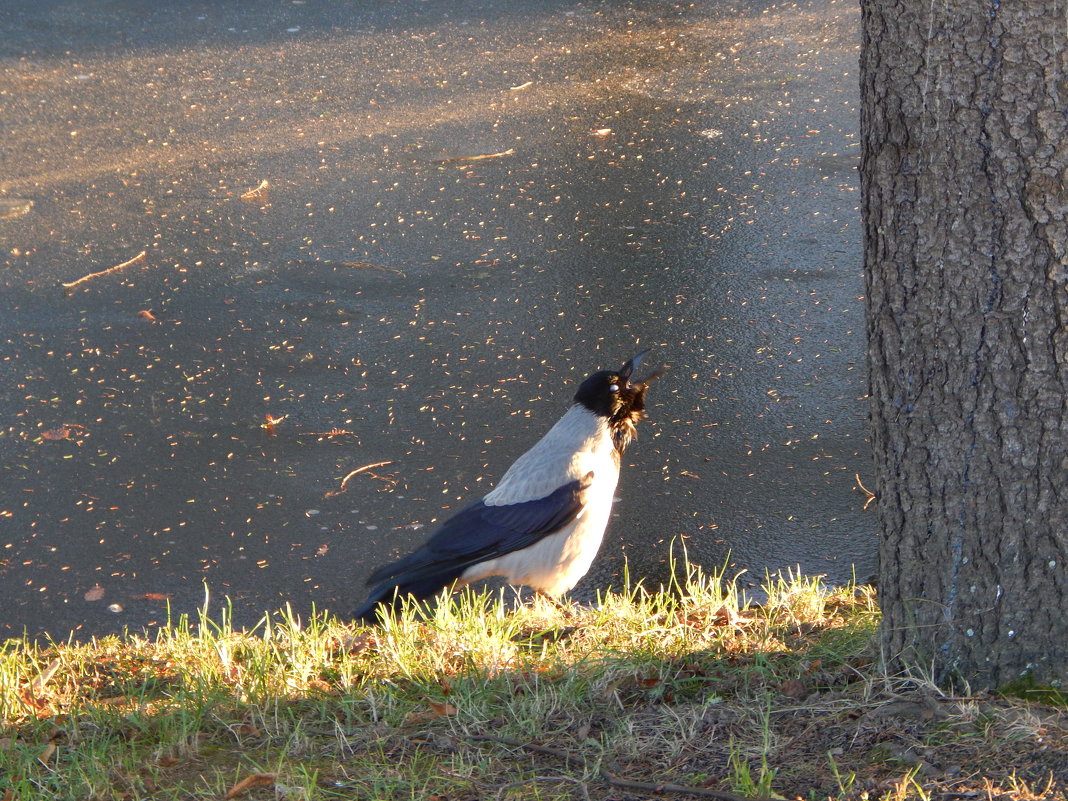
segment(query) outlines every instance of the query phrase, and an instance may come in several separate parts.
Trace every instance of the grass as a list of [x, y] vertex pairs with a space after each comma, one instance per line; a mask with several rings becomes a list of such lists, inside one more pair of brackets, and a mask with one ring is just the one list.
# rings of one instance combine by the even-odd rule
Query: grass
[[49, 645], [11, 639], [0, 648], [0, 801], [59, 799], [290, 799], [300, 801], [335, 799], [615, 799], [749, 796], [812, 799], [1064, 799], [1068, 778], [1067, 717], [1063, 707], [1001, 696], [948, 697], [926, 681], [880, 676], [874, 647], [878, 610], [868, 587], [829, 588], [801, 576], [766, 583], [767, 603], [747, 609], [724, 583], [695, 570], [672, 591], [607, 593], [594, 608], [536, 602], [515, 608], [467, 592], [423, 618], [412, 610], [376, 629], [358, 628], [321, 614], [303, 622], [286, 611], [267, 616], [254, 631], [235, 630], [227, 620], [181, 619], [148, 635]]

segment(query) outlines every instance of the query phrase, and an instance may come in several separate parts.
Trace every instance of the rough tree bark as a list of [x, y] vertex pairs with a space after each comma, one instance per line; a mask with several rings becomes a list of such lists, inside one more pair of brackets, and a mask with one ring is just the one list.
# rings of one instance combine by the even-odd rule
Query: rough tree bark
[[1068, 226], [1068, 21], [1064, 0], [941, 0], [862, 0], [862, 179], [873, 433], [879, 511], [883, 650], [893, 668], [919, 669], [941, 681], [967, 681], [974, 687], [998, 686], [1028, 674], [1039, 684], [1068, 680], [1068, 342]]

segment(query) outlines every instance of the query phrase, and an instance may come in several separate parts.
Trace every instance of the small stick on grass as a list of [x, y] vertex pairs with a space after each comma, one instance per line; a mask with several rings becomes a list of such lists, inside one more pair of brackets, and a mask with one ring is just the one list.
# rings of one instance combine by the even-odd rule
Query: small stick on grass
[[95, 278], [99, 277], [124, 269], [144, 260], [147, 255], [147, 251], [142, 250], [139, 254], [125, 262], [104, 270], [88, 274], [72, 282], [63, 282], [62, 285], [66, 290], [71, 290], [83, 283]]
[[[602, 766], [598, 766], [598, 772], [601, 778], [612, 786], [628, 789], [661, 794], [666, 793], [688, 794], [717, 799], [721, 801], [767, 801], [767, 799], [741, 795], [727, 791], [667, 783], [644, 782], [627, 779], [616, 775]], [[580, 756], [558, 749], [491, 735], [469, 735], [467, 739], [478, 742], [493, 742], [553, 757], [578, 767], [588, 767], [588, 761]]]

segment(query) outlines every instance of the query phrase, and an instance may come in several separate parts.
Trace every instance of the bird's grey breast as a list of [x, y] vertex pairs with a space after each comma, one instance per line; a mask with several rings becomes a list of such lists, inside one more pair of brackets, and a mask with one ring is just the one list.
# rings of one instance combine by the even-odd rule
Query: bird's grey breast
[[619, 465], [610, 430], [605, 419], [578, 405], [574, 405], [536, 444], [513, 463], [496, 487], [485, 496], [484, 501], [487, 505], [502, 505], [522, 502], [546, 496], [568, 481], [585, 478], [589, 473], [593, 473], [593, 484], [614, 489], [619, 474]]

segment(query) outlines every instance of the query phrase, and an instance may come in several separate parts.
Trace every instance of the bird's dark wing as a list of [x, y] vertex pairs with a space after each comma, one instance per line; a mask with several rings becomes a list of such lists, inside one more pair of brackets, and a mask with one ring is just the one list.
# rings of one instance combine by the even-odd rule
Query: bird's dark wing
[[481, 500], [468, 505], [446, 521], [417, 551], [397, 562], [379, 568], [368, 578], [368, 584], [399, 577], [421, 567], [456, 562], [468, 566], [524, 548], [553, 533], [573, 521], [583, 507], [583, 496], [590, 483], [589, 475], [586, 479], [569, 482], [545, 497], [520, 503], [498, 506], [487, 505]]
[[359, 618], [369, 618], [377, 604], [397, 594], [410, 594], [422, 599], [430, 597], [455, 581], [471, 566], [527, 547], [559, 530], [574, 520], [584, 506], [584, 495], [592, 481], [592, 473], [583, 478], [569, 482], [545, 497], [520, 503], [498, 506], [487, 505], [480, 500], [467, 506], [450, 518], [416, 551], [400, 560], [377, 569], [366, 582], [375, 586], [368, 600], [354, 615]]

